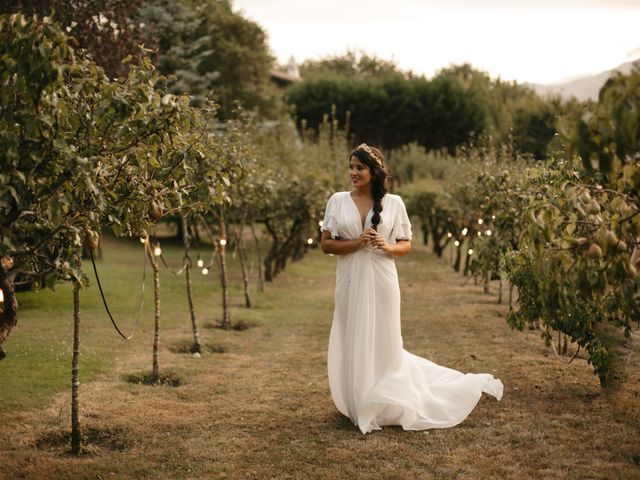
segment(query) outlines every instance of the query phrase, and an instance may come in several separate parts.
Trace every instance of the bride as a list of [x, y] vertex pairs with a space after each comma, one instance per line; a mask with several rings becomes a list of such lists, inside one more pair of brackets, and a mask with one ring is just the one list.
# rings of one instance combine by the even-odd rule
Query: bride
[[350, 419], [364, 434], [388, 425], [401, 425], [405, 431], [452, 427], [463, 421], [473, 409], [484, 391], [500, 400], [503, 393], [503, 383], [489, 374], [465, 374], [436, 364], [403, 349], [400, 324], [400, 293], [394, 258], [411, 252], [411, 225], [401, 196], [388, 193], [388, 175], [383, 156], [379, 150], [363, 143], [351, 152], [349, 169], [353, 187], [352, 192], [335, 192], [328, 201], [322, 228], [322, 249], [324, 253], [339, 255], [336, 278], [335, 307], [328, 348], [328, 376], [332, 398], [338, 410]]

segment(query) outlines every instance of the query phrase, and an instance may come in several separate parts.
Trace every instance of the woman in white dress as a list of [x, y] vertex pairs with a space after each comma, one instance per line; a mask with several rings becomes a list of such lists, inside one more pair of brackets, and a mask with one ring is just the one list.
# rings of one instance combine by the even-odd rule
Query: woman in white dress
[[503, 393], [503, 383], [489, 374], [465, 374], [436, 364], [403, 349], [400, 324], [400, 293], [394, 258], [411, 252], [411, 224], [401, 197], [388, 193], [388, 174], [381, 151], [363, 143], [351, 152], [349, 168], [353, 188], [352, 192], [338, 192], [332, 195], [327, 203], [322, 229], [322, 249], [324, 253], [338, 255], [335, 296], [335, 307], [328, 348], [328, 375], [331, 394], [337, 409], [359, 427], [363, 434], [387, 425], [401, 425], [406, 431], [451, 427], [463, 421], [473, 409], [484, 391], [500, 400]]

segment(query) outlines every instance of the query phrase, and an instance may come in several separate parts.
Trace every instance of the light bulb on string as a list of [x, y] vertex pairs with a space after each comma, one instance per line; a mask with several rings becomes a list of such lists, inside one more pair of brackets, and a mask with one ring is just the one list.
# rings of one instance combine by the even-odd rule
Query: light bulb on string
[[206, 267], [205, 266], [202, 270], [202, 274], [205, 275], [207, 275], [209, 273], [209, 269]]
[[14, 261], [12, 257], [5, 255], [0, 260], [0, 265], [3, 269], [7, 271], [12, 269], [14, 265]]
[[477, 222], [478, 222], [479, 225], [482, 225], [483, 223], [483, 219], [481, 218], [479, 218]]
[[321, 221], [318, 222], [319, 226], [322, 227], [324, 223], [322, 219]]
[[495, 220], [496, 218], [496, 216], [494, 215], [492, 215], [492, 220]]
[[478, 235], [480, 237], [482, 234], [481, 230], [480, 232], [479, 230], [477, 233], [477, 237]]
[[0, 304], [4, 303], [4, 293], [2, 289], [0, 287]]
[[204, 261], [200, 258], [198, 258], [197, 261], [197, 267], [202, 268], [204, 265]]
[[448, 238], [451, 238], [452, 237], [452, 233], [450, 232], [448, 232], [447, 235]]
[[471, 255], [473, 254], [473, 249], [468, 249], [468, 254]]
[[488, 230], [487, 229], [485, 233], [487, 236], [491, 236], [492, 235], [492, 231], [489, 229]]
[[222, 238], [219, 242], [221, 246], [225, 246], [227, 243], [226, 239]]
[[462, 232], [461, 232], [463, 236], [466, 236], [468, 232], [468, 230], [465, 226], [465, 228], [463, 228]]
[[140, 237], [139, 241], [140, 241], [141, 244], [145, 244], [146, 242], [146, 238], [144, 237]]
[[457, 239], [454, 243], [454, 244], [457, 248], [460, 244], [460, 243]]
[[312, 238], [308, 238], [307, 243], [308, 245], [312, 245], [313, 244], [313, 240]]
[[160, 256], [162, 253], [162, 251], [159, 243], [157, 243], [154, 247], [153, 252], [155, 256]]

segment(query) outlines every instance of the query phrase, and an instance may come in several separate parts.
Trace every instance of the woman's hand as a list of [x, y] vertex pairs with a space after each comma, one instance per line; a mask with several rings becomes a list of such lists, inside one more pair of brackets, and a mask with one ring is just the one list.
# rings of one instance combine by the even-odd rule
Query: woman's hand
[[391, 244], [387, 243], [385, 239], [376, 233], [371, 239], [370, 242], [373, 247], [382, 251], [391, 256], [395, 257], [402, 256], [408, 254], [411, 250], [411, 242], [408, 240], [397, 240], [395, 244]]
[[391, 254], [392, 246], [386, 242], [387, 241], [374, 230], [370, 240], [371, 245], [375, 248], [383, 251], [386, 253]]
[[373, 228], [370, 228], [363, 231], [359, 238], [360, 246], [359, 248], [363, 248], [367, 243], [371, 243], [372, 239], [376, 237], [377, 233]]

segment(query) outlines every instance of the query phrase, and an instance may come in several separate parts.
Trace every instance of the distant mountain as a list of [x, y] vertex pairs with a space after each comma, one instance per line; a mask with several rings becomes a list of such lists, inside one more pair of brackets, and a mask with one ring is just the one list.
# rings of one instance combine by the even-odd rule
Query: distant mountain
[[534, 89], [539, 95], [552, 94], [559, 94], [564, 98], [569, 98], [573, 96], [582, 101], [597, 99], [599, 91], [606, 81], [616, 72], [621, 72], [628, 75], [634, 64], [640, 67], [640, 58], [636, 60], [622, 64], [614, 69], [589, 76], [580, 77], [564, 83], [542, 85], [536, 84], [525, 84]]

